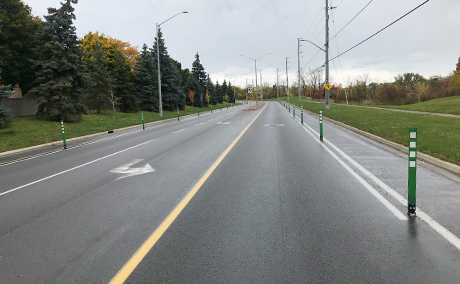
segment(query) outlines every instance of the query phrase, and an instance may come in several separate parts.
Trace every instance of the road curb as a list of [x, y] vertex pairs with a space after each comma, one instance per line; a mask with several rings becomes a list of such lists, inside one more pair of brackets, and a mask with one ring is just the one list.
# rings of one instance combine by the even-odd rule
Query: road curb
[[[50, 142], [43, 144], [41, 144], [24, 148], [9, 151], [0, 153], [0, 157], [3, 157], [11, 155], [18, 154], [38, 149], [43, 148], [45, 148], [53, 146], [62, 145], [64, 141], [58, 141]], [[105, 134], [109, 134], [107, 133], [109, 132], [106, 131], [82, 136], [75, 137], [70, 139], [66, 139], [67, 142], [71, 142], [81, 140], [98, 136]], [[115, 131], [119, 131], [126, 130], [139, 127], [142, 128], [142, 124], [138, 124], [140, 125], [135, 125], [116, 129], [115, 128], [113, 133], [115, 133]], [[146, 125], [158, 123], [165, 122], [172, 120], [177, 120], [177, 118], [169, 118], [171, 119], [160, 120], [147, 123], [144, 124]], [[188, 115], [183, 116], [181, 117], [195, 116], [195, 114], [190, 114]], [[210, 111], [205, 112], [206, 113]]]
[[[348, 125], [343, 123], [323, 116], [323, 120], [325, 120], [343, 128], [350, 130], [372, 140], [389, 147], [401, 153], [408, 154], [408, 147], [402, 145], [385, 139], [376, 135], [372, 134]], [[438, 167], [460, 176], [460, 166], [440, 159], [418, 151], [417, 155], [418, 159]], [[304, 111], [316, 116], [320, 115], [304, 109]]]

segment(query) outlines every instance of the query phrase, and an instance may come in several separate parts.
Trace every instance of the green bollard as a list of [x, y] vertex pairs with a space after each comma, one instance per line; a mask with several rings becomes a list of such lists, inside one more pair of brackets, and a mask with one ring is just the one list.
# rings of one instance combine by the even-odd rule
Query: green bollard
[[197, 111], [199, 117], [199, 109], [197, 105]]
[[289, 103], [289, 114], [291, 111], [291, 105]]
[[211, 114], [212, 112], [212, 105], [210, 105], [211, 109]]
[[144, 122], [143, 111], [142, 114], [142, 118], [143, 130], [145, 130], [145, 126]]
[[323, 139], [323, 123], [322, 110], [320, 110], [319, 120], [320, 126], [320, 140], [322, 143]]
[[63, 120], [61, 120], [61, 125], [63, 140], [63, 146], [65, 150], [66, 148], [66, 143], [65, 134]]
[[303, 126], [303, 106], [301, 106], [301, 123]]
[[293, 106], [293, 116], [295, 119], [295, 106]]
[[227, 107], [227, 111], [228, 109], [228, 103], [226, 105]]
[[220, 112], [222, 110], [221, 105], [220, 103]]
[[408, 216], [416, 215], [416, 172], [417, 166], [416, 168], [417, 158], [417, 128], [409, 128], [409, 158], [408, 181]]
[[177, 106], [177, 116], [179, 122], [180, 120], [180, 116], [179, 109]]

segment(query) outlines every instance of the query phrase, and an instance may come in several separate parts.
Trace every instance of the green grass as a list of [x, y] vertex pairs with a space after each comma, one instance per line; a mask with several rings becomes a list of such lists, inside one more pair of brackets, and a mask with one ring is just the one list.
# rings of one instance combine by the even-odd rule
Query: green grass
[[426, 101], [425, 102], [406, 105], [400, 105], [396, 106], [388, 105], [374, 105], [378, 107], [399, 109], [408, 110], [429, 112], [442, 113], [455, 114], [460, 115], [460, 96], [455, 96], [451, 97], [448, 97], [437, 99]]
[[[425, 153], [456, 164], [460, 164], [460, 119], [456, 118], [436, 116], [425, 114], [420, 114], [397, 112], [386, 110], [363, 108], [349, 107], [342, 105], [333, 104], [329, 110], [324, 110], [324, 103], [305, 102], [302, 102], [304, 109], [317, 113], [323, 108], [323, 116], [336, 120], [357, 128], [403, 145], [408, 145], [409, 127], [418, 127], [418, 150]], [[298, 101], [294, 101], [298, 107]]]
[[[60, 122], [44, 121], [35, 119], [35, 117], [15, 117], [9, 128], [0, 129], [0, 152], [8, 151], [32, 146], [62, 140], [62, 136]], [[99, 114], [91, 113], [84, 115], [82, 121], [77, 123], [66, 123], [65, 126], [66, 139], [97, 133], [130, 126], [142, 124], [141, 116], [141, 112], [135, 113], [116, 113], [116, 121], [113, 123], [113, 113], [109, 111]], [[144, 119], [145, 123], [157, 121], [164, 119], [177, 118], [177, 112], [163, 111], [163, 117], [161, 118], [158, 113], [144, 111]], [[196, 107], [186, 106], [185, 110], [180, 111], [180, 115], [183, 116], [197, 113]], [[200, 108], [200, 112], [209, 111], [210, 107]], [[219, 109], [219, 105], [214, 105], [213, 110]], [[225, 102], [222, 106], [224, 108]]]

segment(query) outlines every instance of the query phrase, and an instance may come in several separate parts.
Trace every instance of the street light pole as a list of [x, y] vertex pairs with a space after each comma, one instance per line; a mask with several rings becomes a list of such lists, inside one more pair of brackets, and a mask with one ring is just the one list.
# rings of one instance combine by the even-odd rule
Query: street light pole
[[300, 73], [300, 38], [298, 38], [298, 91], [299, 105], [301, 102], [301, 91], [300, 80], [301, 82]]
[[256, 59], [251, 58], [245, 55], [239, 55], [245, 57], [251, 60], [254, 60], [254, 64], [255, 64], [254, 68], [255, 72], [256, 86], [256, 104], [258, 104], [258, 95], [257, 86], [258, 88], [257, 81], [257, 68], [256, 64], [257, 60], [258, 60], [262, 58], [267, 55], [270, 55], [270, 53], [268, 53]]
[[288, 75], [288, 57], [286, 57], [286, 71], [287, 87], [287, 100], [289, 103], [289, 90]]
[[[326, 86], [329, 82], [329, 28], [328, 23], [329, 19], [329, 15], [328, 10], [329, 12], [328, 1], [330, 0], [326, 0], [325, 13], [326, 11], [326, 31], [325, 50], [325, 54], [326, 52], [325, 59], [325, 66], [326, 64], [325, 71], [326, 74], [325, 83]], [[327, 88], [325, 94], [325, 109], [330, 109], [329, 100], [330, 96], [330, 92]]]
[[278, 76], [279, 78], [278, 73], [278, 67], [277, 69], [277, 84], [276, 82], [277, 88], [277, 100], [279, 100], [279, 93], [278, 80]]
[[162, 103], [161, 84], [160, 63], [159, 50], [159, 29], [162, 24], [166, 22], [180, 14], [185, 13], [189, 13], [186, 11], [184, 12], [180, 12], [161, 23], [159, 25], [157, 22], [156, 26], [157, 38], [156, 36], [157, 54], [157, 64], [158, 82], [159, 102], [159, 116], [161, 117], [163, 116], [162, 107]]

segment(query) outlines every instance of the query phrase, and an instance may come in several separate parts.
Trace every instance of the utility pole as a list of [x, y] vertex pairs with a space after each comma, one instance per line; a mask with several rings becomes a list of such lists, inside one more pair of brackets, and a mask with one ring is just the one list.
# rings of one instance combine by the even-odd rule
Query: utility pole
[[[329, 82], [329, 27], [328, 23], [329, 19], [329, 12], [328, 14], [329, 9], [328, 2], [330, 0], [326, 0], [325, 13], [326, 11], [326, 29], [325, 58], [325, 70], [326, 75], [325, 80], [325, 84], [326, 86]], [[329, 99], [330, 97], [330, 91], [326, 89], [325, 96], [325, 109], [330, 109]]]
[[286, 57], [286, 70], [287, 86], [287, 100], [289, 103], [289, 90], [288, 75], [288, 57]]
[[278, 73], [278, 67], [277, 69], [277, 84], [276, 82], [277, 88], [277, 98], [279, 101], [279, 93], [278, 80], [278, 76], [279, 78]]
[[300, 80], [301, 82], [300, 73], [300, 38], [298, 38], [298, 91], [299, 105], [301, 102], [301, 89]]

